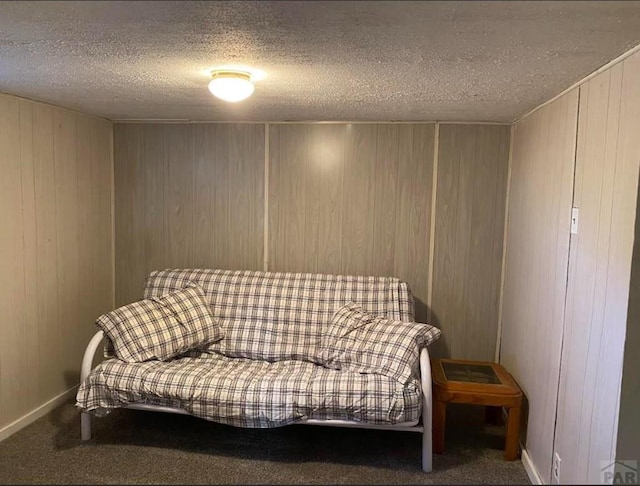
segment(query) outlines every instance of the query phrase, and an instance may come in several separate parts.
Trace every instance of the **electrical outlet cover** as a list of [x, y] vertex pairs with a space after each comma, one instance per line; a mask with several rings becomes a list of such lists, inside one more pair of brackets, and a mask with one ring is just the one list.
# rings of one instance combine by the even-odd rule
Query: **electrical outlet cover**
[[561, 459], [557, 452], [554, 454], [552, 470], [552, 481], [555, 485], [560, 483], [560, 471]]

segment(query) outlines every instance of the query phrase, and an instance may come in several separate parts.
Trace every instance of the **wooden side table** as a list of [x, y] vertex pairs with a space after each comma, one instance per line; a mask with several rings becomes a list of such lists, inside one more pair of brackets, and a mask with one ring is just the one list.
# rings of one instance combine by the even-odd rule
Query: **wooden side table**
[[433, 452], [440, 454], [444, 451], [446, 408], [446, 403], [463, 403], [507, 408], [508, 414], [504, 455], [505, 460], [515, 460], [518, 456], [518, 445], [522, 392], [509, 373], [499, 363], [448, 359], [433, 359], [431, 364], [432, 368], [433, 393]]

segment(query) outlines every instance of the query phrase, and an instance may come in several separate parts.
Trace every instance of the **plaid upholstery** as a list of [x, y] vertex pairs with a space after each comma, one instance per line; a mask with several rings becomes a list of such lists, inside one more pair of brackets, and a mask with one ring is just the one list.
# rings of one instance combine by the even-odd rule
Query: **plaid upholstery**
[[[420, 382], [416, 378], [401, 382], [381, 374], [329, 369], [322, 366], [320, 353], [324, 335], [329, 331], [332, 318], [336, 311], [349, 302], [360, 304], [369, 313], [387, 317], [392, 321], [413, 322], [413, 301], [408, 285], [395, 278], [196, 269], [192, 270], [168, 270], [152, 272], [147, 279], [144, 298], [157, 298], [180, 289], [192, 281], [201, 286], [212, 313], [222, 326], [226, 338], [201, 350], [193, 350], [170, 361], [130, 364], [114, 359], [107, 360], [94, 369], [77, 391], [77, 406], [92, 413], [101, 415], [130, 403], [143, 403], [181, 408], [199, 417], [239, 427], [276, 427], [307, 418], [352, 420], [376, 424], [418, 422], [422, 404]], [[104, 353], [109, 355], [110, 348], [107, 342]]]
[[99, 317], [96, 323], [108, 336], [118, 358], [127, 362], [140, 362], [152, 359], [165, 360], [176, 356], [196, 347], [206, 345], [223, 337], [221, 328], [213, 317], [205, 300], [202, 289], [197, 284], [189, 284], [185, 288], [160, 297], [142, 300], [116, 309]]
[[286, 425], [305, 418], [350, 420], [376, 424], [391, 424], [403, 422], [416, 422], [420, 416], [422, 403], [420, 383], [416, 380], [405, 385], [381, 375], [332, 370], [307, 362], [291, 360], [272, 362], [227, 357], [216, 354], [203, 353], [199, 356], [178, 358], [167, 362], [155, 361], [131, 364], [115, 359], [110, 359], [98, 365], [81, 385], [77, 393], [77, 407], [97, 415], [105, 415], [113, 409], [132, 403], [144, 403], [182, 408], [198, 417], [234, 426], [268, 428]]
[[400, 321], [413, 321], [413, 299], [407, 284], [395, 278], [249, 271], [197, 269], [193, 270], [166, 270], [152, 272], [147, 279], [144, 298], [158, 297], [181, 288], [189, 282], [195, 282], [201, 286], [214, 316], [219, 319], [226, 338], [210, 346], [208, 350], [228, 356], [273, 361], [295, 359], [318, 362], [322, 336], [327, 330], [332, 317], [336, 310], [350, 301], [358, 303], [368, 312]]
[[324, 337], [321, 352], [322, 364], [329, 368], [361, 373], [377, 373], [397, 380], [401, 383], [407, 383], [418, 376], [420, 348], [424, 347], [440, 337], [440, 330], [427, 324], [412, 323], [396, 321], [366, 313], [362, 307], [351, 302], [339, 309], [333, 316], [331, 326]]

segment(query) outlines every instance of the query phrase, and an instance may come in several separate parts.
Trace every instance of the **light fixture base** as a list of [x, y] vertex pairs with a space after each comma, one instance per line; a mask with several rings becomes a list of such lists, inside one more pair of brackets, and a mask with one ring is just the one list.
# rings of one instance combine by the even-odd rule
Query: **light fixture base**
[[237, 102], [247, 98], [254, 92], [254, 86], [251, 81], [251, 74], [244, 71], [224, 69], [225, 70], [214, 70], [211, 74], [212, 78], [208, 86], [211, 93], [215, 96], [225, 101], [232, 102]]
[[247, 81], [251, 81], [251, 74], [247, 72], [238, 70], [230, 70], [224, 69], [226, 70], [215, 70], [211, 72], [212, 80], [218, 78], [233, 78], [244, 79]]

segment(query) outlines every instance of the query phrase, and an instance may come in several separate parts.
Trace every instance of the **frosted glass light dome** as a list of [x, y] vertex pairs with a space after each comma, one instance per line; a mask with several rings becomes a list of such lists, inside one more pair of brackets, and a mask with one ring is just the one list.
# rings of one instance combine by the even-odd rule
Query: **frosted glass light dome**
[[237, 102], [247, 98], [254, 92], [254, 86], [251, 82], [251, 78], [250, 74], [244, 72], [226, 71], [221, 71], [212, 73], [212, 79], [208, 86], [211, 93], [215, 96], [225, 101], [232, 102]]

